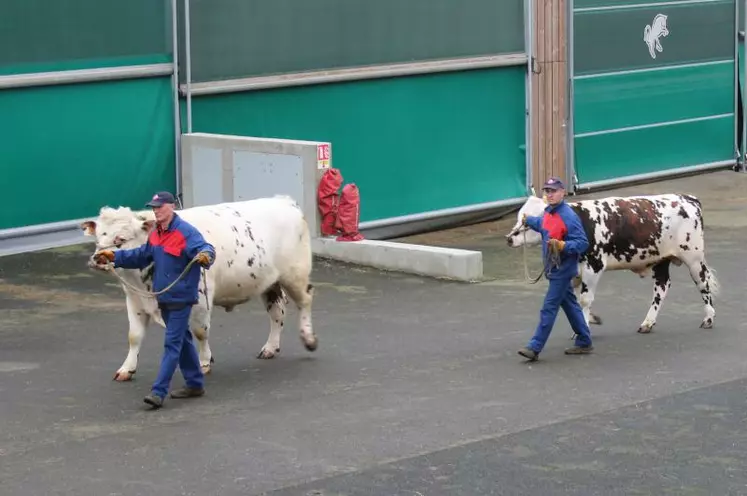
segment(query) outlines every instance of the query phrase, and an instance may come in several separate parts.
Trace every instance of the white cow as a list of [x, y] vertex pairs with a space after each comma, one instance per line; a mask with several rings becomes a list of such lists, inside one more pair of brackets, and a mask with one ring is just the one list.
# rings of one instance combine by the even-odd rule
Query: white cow
[[[175, 212], [199, 230], [205, 239], [216, 248], [216, 259], [200, 284], [198, 304], [192, 309], [190, 328], [197, 341], [201, 368], [209, 374], [213, 358], [208, 341], [212, 310], [216, 305], [230, 312], [235, 306], [261, 296], [270, 318], [270, 333], [257, 358], [272, 359], [280, 350], [280, 338], [284, 323], [286, 294], [295, 302], [299, 310], [300, 338], [310, 352], [317, 348], [318, 340], [312, 328], [311, 312], [313, 288], [309, 281], [312, 265], [309, 227], [300, 209], [293, 199], [285, 196], [189, 208]], [[134, 212], [126, 207], [112, 208], [103, 206], [97, 219], [81, 224], [86, 235], [96, 236], [96, 249], [130, 249], [144, 244], [155, 222], [153, 213], [149, 210]], [[155, 298], [138, 294], [122, 284], [126, 297], [129, 326], [129, 353], [114, 377], [118, 381], [129, 381], [137, 368], [138, 356], [147, 325], [152, 320], [164, 326]], [[142, 270], [117, 268], [117, 273], [131, 284], [143, 291], [152, 291], [152, 266]]]
[[[704, 303], [705, 316], [701, 324], [701, 328], [712, 328], [715, 316], [712, 297], [718, 293], [719, 285], [714, 270], [706, 264], [703, 216], [701, 203], [696, 197], [684, 194], [663, 194], [649, 196], [611, 197], [594, 200], [568, 201], [569, 205], [579, 217], [589, 242], [589, 247], [580, 259], [577, 295], [587, 323], [601, 324], [601, 319], [590, 311], [597, 285], [603, 272], [611, 270], [629, 270], [643, 277], [651, 273], [654, 279], [653, 298], [648, 312], [638, 329], [638, 333], [649, 333], [655, 325], [659, 311], [671, 284], [669, 269], [671, 264], [687, 267]], [[522, 228], [521, 221], [522, 215], [541, 216], [547, 205], [544, 199], [531, 195], [517, 214], [517, 222], [506, 237], [510, 247], [541, 243], [541, 234]]]

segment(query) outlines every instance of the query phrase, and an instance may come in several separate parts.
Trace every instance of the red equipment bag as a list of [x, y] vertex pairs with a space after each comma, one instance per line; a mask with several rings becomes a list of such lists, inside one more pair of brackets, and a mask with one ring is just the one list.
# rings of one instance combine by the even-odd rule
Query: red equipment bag
[[342, 190], [338, 208], [337, 219], [335, 225], [343, 234], [335, 239], [338, 241], [358, 241], [365, 238], [359, 232], [360, 194], [356, 184], [347, 184]]
[[321, 233], [326, 236], [338, 234], [335, 226], [340, 199], [338, 192], [343, 180], [339, 170], [334, 168], [329, 168], [323, 175], [319, 184], [317, 194], [318, 206], [321, 216]]

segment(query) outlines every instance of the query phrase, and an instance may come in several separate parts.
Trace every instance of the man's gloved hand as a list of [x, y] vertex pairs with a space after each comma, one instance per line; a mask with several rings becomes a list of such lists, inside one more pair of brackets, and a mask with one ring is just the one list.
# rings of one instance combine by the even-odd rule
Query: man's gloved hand
[[564, 248], [565, 244], [565, 242], [561, 240], [555, 239], [550, 239], [548, 242], [548, 247], [552, 253], [561, 253]]
[[199, 253], [198, 254], [196, 258], [197, 262], [204, 267], [206, 267], [210, 264], [211, 260], [211, 256], [210, 256], [209, 252], [204, 251]]
[[115, 258], [115, 253], [111, 250], [102, 250], [95, 253], [93, 257], [95, 262], [100, 265], [104, 265], [109, 262], [113, 263]]
[[526, 219], [527, 221], [527, 215], [524, 213], [522, 216], [521, 220], [522, 226], [526, 226], [527, 224]]

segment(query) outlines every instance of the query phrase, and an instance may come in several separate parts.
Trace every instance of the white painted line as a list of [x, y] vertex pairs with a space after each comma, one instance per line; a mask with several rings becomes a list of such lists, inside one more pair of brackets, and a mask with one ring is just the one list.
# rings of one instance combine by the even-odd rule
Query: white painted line
[[684, 69], [729, 64], [733, 65], [735, 63], [734, 59], [722, 60], [674, 65], [662, 66], [648, 68], [609, 72], [583, 75], [576, 76], [572, 79], [577, 80], [627, 75], [662, 71]]
[[574, 135], [575, 138], [581, 138], [602, 135], [618, 133], [652, 128], [669, 126], [697, 122], [720, 119], [734, 116], [734, 113], [728, 113], [726, 114], [722, 114], [710, 116], [694, 118], [643, 125], [633, 126], [606, 130], [583, 133]]
[[632, 4], [608, 6], [590, 7], [574, 8], [573, 13], [604, 11], [615, 10], [626, 10], [640, 8], [649, 8], [663, 6], [702, 4], [719, 3], [733, 3], [733, 0], [671, 0], [673, 1], [643, 3], [637, 4]]

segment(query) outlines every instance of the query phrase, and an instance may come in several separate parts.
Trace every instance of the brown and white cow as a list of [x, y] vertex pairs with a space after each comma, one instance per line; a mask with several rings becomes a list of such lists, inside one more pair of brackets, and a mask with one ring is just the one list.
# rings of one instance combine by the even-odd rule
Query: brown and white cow
[[[596, 200], [568, 201], [568, 205], [579, 215], [589, 241], [589, 247], [580, 260], [579, 277], [576, 281], [576, 293], [588, 324], [601, 324], [601, 319], [591, 312], [595, 291], [604, 270], [629, 270], [643, 277], [652, 272], [654, 281], [653, 298], [649, 311], [638, 329], [638, 333], [649, 333], [655, 325], [657, 316], [671, 283], [669, 271], [671, 264], [686, 266], [702, 297], [705, 307], [705, 317], [700, 327], [713, 328], [715, 313], [712, 297], [718, 292], [718, 282], [714, 272], [707, 264], [705, 259], [703, 215], [700, 201], [694, 196], [682, 194], [664, 194], [651, 196], [609, 197]], [[520, 247], [524, 244], [533, 245], [541, 242], [541, 235], [521, 227], [521, 215], [540, 216], [547, 205], [543, 199], [532, 195], [519, 210], [516, 224], [506, 237], [509, 247]]]

